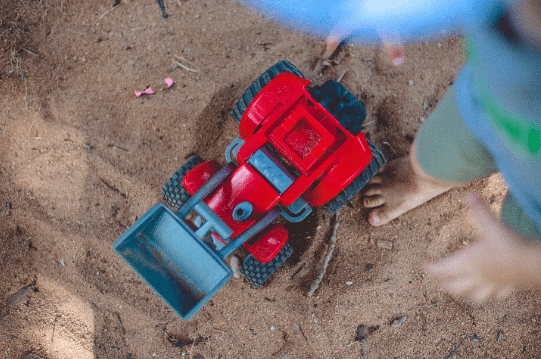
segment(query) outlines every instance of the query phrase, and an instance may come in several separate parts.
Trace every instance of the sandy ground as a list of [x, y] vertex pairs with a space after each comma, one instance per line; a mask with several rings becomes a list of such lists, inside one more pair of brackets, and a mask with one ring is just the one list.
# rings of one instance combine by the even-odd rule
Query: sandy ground
[[[539, 292], [521, 291], [504, 300], [477, 306], [448, 296], [422, 268], [423, 260], [442, 256], [475, 240], [476, 233], [461, 199], [467, 191], [479, 192], [497, 212], [507, 189], [498, 175], [450, 192], [380, 228], [370, 228], [359, 195], [340, 211], [336, 248], [322, 284], [311, 298], [306, 295], [322, 266], [329, 244], [333, 218], [318, 208], [302, 223], [288, 226], [295, 253], [263, 287], [254, 290], [246, 280], [234, 278], [188, 322], [180, 320], [111, 249], [112, 242], [161, 198], [160, 188], [191, 153], [225, 163], [224, 149], [238, 131], [229, 114], [239, 96], [259, 74], [278, 61], [287, 58], [317, 84], [344, 74], [341, 82], [366, 105], [368, 116], [364, 130], [392, 159], [407, 154], [413, 135], [452, 82], [463, 61], [460, 38], [408, 46], [406, 65], [394, 69], [380, 48], [354, 46], [340, 50], [335, 66], [318, 75], [311, 72], [323, 50], [323, 41], [286, 30], [230, 0], [165, 0], [168, 19], [164, 19], [156, 1], [4, 0], [0, 10], [0, 356], [4, 358], [361, 358], [539, 358]], [[179, 56], [189, 61], [184, 64], [198, 73], [181, 68], [166, 72]], [[136, 98], [133, 90], [143, 90], [150, 85], [157, 93], [150, 97]], [[167, 76], [176, 80], [173, 88], [159, 92]], [[373, 246], [369, 242], [392, 241], [392, 250]], [[364, 328], [365, 340], [357, 341], [359, 328]]]

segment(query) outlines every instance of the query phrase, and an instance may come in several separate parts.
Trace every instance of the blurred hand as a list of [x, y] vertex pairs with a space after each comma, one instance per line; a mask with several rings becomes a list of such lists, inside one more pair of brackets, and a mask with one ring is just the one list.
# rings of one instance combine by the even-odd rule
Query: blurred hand
[[523, 237], [496, 219], [482, 199], [476, 195], [467, 195], [466, 201], [481, 232], [479, 240], [475, 243], [435, 263], [430, 263], [426, 265], [427, 270], [440, 279], [442, 286], [455, 295], [466, 297], [476, 302], [484, 301], [490, 298], [499, 298], [507, 296], [515, 287], [539, 284], [541, 277], [541, 272], [538, 271], [541, 263], [541, 250], [539, 244], [534, 244]]

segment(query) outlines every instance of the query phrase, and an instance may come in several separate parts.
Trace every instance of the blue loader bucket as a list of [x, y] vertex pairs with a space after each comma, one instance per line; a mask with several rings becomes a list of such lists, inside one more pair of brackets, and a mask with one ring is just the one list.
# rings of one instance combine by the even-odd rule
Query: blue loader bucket
[[182, 319], [187, 320], [223, 286], [232, 277], [232, 271], [217, 254], [210, 247], [194, 234], [194, 231], [163, 203], [158, 203], [135, 223], [132, 227], [114, 242], [113, 247], [116, 251], [160, 296]]

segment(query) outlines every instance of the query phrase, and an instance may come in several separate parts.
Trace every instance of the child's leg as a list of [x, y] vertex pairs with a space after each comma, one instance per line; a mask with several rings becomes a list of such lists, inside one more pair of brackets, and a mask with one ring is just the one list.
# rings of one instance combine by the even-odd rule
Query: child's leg
[[453, 187], [491, 174], [497, 171], [496, 167], [490, 154], [475, 138], [465, 126], [457, 110], [455, 99], [454, 88], [451, 87], [434, 111], [420, 128], [411, 149], [410, 155], [390, 162], [383, 169], [370, 183], [365, 191], [364, 205], [368, 208], [374, 208], [369, 215], [369, 222], [375, 226], [382, 225]]

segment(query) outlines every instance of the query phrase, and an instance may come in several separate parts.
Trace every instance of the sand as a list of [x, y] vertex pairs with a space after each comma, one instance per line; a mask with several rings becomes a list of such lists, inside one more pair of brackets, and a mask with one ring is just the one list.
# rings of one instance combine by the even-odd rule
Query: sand
[[[295, 252], [265, 285], [255, 290], [246, 280], [233, 278], [189, 322], [180, 320], [112, 249], [110, 244], [161, 198], [160, 190], [169, 177], [193, 154], [225, 164], [224, 149], [237, 135], [237, 127], [229, 115], [238, 98], [256, 77], [279, 60], [288, 59], [316, 84], [343, 76], [341, 81], [367, 108], [365, 132], [391, 159], [406, 155], [415, 133], [453, 81], [464, 60], [460, 38], [407, 46], [405, 66], [393, 67], [380, 47], [349, 46], [340, 50], [333, 65], [320, 73], [311, 72], [324, 49], [322, 40], [287, 30], [229, 0], [165, 0], [168, 18], [164, 18], [156, 1], [10, 0], [0, 10], [0, 358], [330, 358], [539, 358], [539, 292], [519, 291], [505, 299], [477, 305], [449, 296], [423, 268], [424, 260], [439, 258], [476, 240], [476, 230], [462, 201], [466, 192], [479, 192], [497, 213], [507, 190], [499, 174], [451, 191], [377, 229], [369, 226], [359, 195], [340, 211], [336, 246], [321, 285], [312, 297], [306, 296], [324, 263], [334, 218], [318, 208], [303, 223], [287, 225]], [[141, 91], [150, 86], [156, 93], [151, 96], [136, 98], [133, 90]], [[176, 81], [172, 88], [162, 91], [166, 76]], [[182, 57], [184, 66], [168, 72], [173, 63]], [[370, 242], [389, 241], [392, 246], [375, 246]]]

